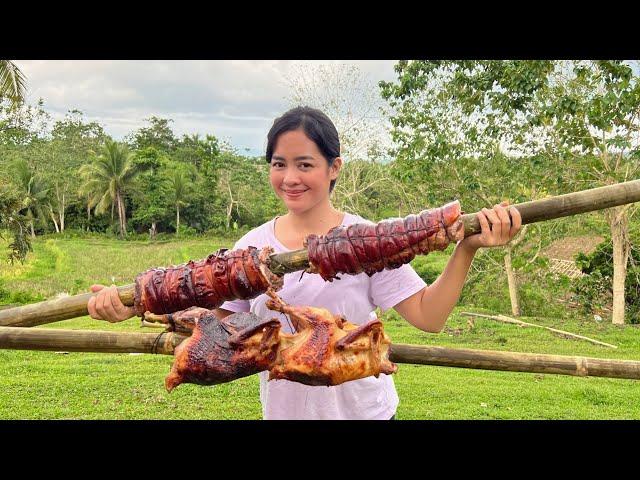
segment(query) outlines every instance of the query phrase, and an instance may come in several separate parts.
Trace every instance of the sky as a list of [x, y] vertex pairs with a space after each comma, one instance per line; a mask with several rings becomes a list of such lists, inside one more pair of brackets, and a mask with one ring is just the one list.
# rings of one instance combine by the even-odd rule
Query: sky
[[208, 133], [227, 141], [241, 152], [250, 155], [263, 155], [266, 142], [266, 135], [274, 119], [288, 108], [287, 98], [289, 91], [287, 82], [302, 64], [353, 64], [374, 84], [381, 80], [395, 80], [394, 60], [376, 61], [265, 61], [240, 60], [236, 61], [116, 61], [14, 60], [25, 75], [28, 83], [27, 102], [34, 103], [42, 97], [45, 109], [56, 120], [63, 118], [67, 111], [75, 109], [82, 111], [87, 120], [99, 122], [108, 134], [117, 140], [145, 125], [144, 119], [153, 116], [173, 119], [171, 126], [176, 135], [199, 133], [203, 135]]

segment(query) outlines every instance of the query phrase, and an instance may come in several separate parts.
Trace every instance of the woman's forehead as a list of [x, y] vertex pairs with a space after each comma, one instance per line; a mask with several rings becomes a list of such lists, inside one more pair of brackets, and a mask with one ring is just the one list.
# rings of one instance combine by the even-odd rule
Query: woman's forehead
[[279, 158], [288, 160], [309, 159], [315, 159], [322, 156], [322, 155], [316, 143], [300, 131], [290, 131], [282, 134], [278, 137], [273, 150], [272, 158]]

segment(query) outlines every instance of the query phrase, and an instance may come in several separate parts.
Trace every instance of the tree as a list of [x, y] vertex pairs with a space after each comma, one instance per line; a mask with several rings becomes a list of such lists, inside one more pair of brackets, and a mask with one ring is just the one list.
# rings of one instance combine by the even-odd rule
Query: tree
[[136, 176], [132, 195], [133, 209], [132, 222], [134, 226], [148, 228], [151, 238], [155, 238], [160, 223], [168, 223], [171, 210], [169, 178], [172, 172], [166, 167], [170, 160], [166, 155], [154, 147], [148, 147], [135, 152], [133, 158], [133, 164], [140, 173]]
[[[626, 62], [616, 61], [401, 61], [396, 67], [400, 79], [398, 84], [382, 82], [383, 94], [399, 111], [393, 119], [394, 137], [407, 157], [421, 152], [442, 158], [444, 152], [450, 156], [478, 156], [486, 147], [499, 142], [509, 154], [522, 158], [539, 158], [546, 162], [546, 173], [534, 177], [536, 184], [544, 182], [557, 193], [588, 188], [635, 178], [639, 172], [640, 143], [638, 118], [640, 114], [640, 83], [638, 75]], [[635, 209], [631, 204], [605, 212], [613, 238], [614, 277], [613, 323], [624, 323], [624, 283], [628, 252], [628, 231], [629, 217]], [[448, 126], [431, 106], [431, 99], [442, 108], [451, 107], [460, 118]]]
[[24, 101], [26, 89], [26, 80], [23, 74], [17, 66], [11, 60], [0, 60], [0, 98], [7, 98], [15, 103], [20, 103]]
[[21, 200], [21, 211], [24, 211], [30, 228], [32, 238], [35, 238], [34, 223], [36, 219], [40, 220], [44, 225], [45, 221], [44, 212], [48, 202], [49, 187], [43, 179], [31, 169], [25, 160], [21, 159], [13, 162], [13, 171], [15, 180]]
[[[503, 132], [516, 136], [523, 133], [509, 117], [495, 114], [493, 109], [476, 106], [478, 93], [460, 80], [461, 73], [483, 62], [434, 62], [400, 62], [396, 67], [398, 82], [381, 82], [382, 94], [395, 112], [391, 119], [396, 160], [393, 165], [393, 172], [420, 197], [425, 199], [432, 205], [441, 204], [457, 198], [461, 200], [465, 211], [476, 211], [483, 207], [489, 207], [507, 198], [513, 203], [538, 198], [547, 194], [548, 190], [553, 188], [553, 168], [545, 156], [519, 155], [506, 148], [510, 145], [505, 142]], [[513, 315], [520, 315], [521, 311], [514, 265], [514, 254], [528, 227], [524, 226], [517, 238], [504, 247], [502, 261], [507, 280]], [[487, 89], [493, 84], [482, 77], [476, 82]], [[534, 228], [529, 231], [541, 235], [541, 228]], [[540, 177], [540, 182], [532, 183], [530, 179]]]
[[27, 234], [27, 221], [20, 212], [22, 208], [22, 203], [20, 196], [15, 187], [0, 178], [0, 238], [4, 238], [1, 233], [6, 230], [10, 236], [8, 260], [12, 263], [17, 260], [23, 262], [28, 252], [33, 250]]
[[[388, 133], [384, 116], [381, 110], [384, 105], [374, 82], [355, 65], [325, 64], [321, 65], [296, 65], [286, 79], [289, 90], [288, 101], [291, 106], [308, 106], [320, 109], [333, 121], [338, 132], [341, 145], [341, 155], [348, 160], [364, 159], [370, 161], [372, 153], [382, 154], [389, 143]], [[381, 161], [382, 157], [373, 159]]]
[[41, 143], [37, 153], [41, 156], [41, 162], [46, 166], [44, 173], [52, 189], [52, 205], [50, 205], [50, 215], [57, 231], [65, 231], [66, 208], [77, 200], [76, 195], [80, 186], [80, 179], [76, 173], [86, 160], [104, 141], [106, 137], [102, 126], [94, 122], [85, 122], [81, 110], [72, 110], [67, 113], [64, 119], [56, 122], [53, 127], [50, 141]]
[[169, 125], [173, 120], [153, 116], [144, 120], [150, 124], [150, 126], [141, 128], [132, 135], [131, 141], [135, 150], [142, 150], [151, 146], [164, 153], [170, 153], [174, 151], [177, 145], [177, 141]]
[[186, 168], [180, 164], [175, 164], [169, 167], [168, 182], [172, 202], [176, 210], [176, 223], [175, 227], [176, 235], [179, 235], [180, 229], [180, 208], [188, 206], [188, 202], [189, 196], [192, 190], [193, 180], [195, 177], [195, 170]]
[[80, 174], [84, 182], [81, 188], [81, 194], [89, 194], [91, 208], [95, 207], [96, 215], [106, 212], [109, 207], [114, 206], [118, 213], [120, 238], [123, 238], [126, 233], [126, 212], [124, 200], [126, 194], [132, 186], [133, 180], [142, 171], [133, 164], [132, 155], [126, 145], [107, 139], [92, 163], [80, 167]]

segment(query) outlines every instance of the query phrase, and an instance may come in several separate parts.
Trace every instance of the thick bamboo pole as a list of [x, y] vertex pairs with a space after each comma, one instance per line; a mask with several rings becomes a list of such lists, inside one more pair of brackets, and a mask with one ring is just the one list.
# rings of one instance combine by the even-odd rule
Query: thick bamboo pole
[[53, 351], [112, 353], [143, 353], [172, 355], [176, 346], [189, 337], [171, 332], [149, 333], [120, 332], [89, 330], [51, 329], [20, 327], [0, 327], [0, 349], [38, 350]]
[[[582, 357], [466, 349], [458, 349], [422, 345], [392, 344], [390, 350], [390, 361], [403, 364], [415, 364], [503, 371], [603, 377], [640, 380], [640, 361], [605, 359]], [[0, 327], [0, 349], [9, 349], [109, 353], [143, 353], [173, 355], [176, 346], [188, 337], [174, 333], [141, 333], [28, 328], [24, 327]]]
[[[612, 207], [640, 201], [640, 179], [621, 183], [513, 205], [521, 213], [523, 225]], [[33, 326], [81, 316], [88, 314], [87, 307], [88, 300], [93, 293], [83, 294], [4, 310], [0, 311], [0, 326]], [[309, 266], [307, 251], [303, 249], [285, 253], [272, 255], [270, 268], [274, 273], [281, 274], [302, 270]], [[466, 237], [480, 232], [480, 226], [475, 213], [462, 215]], [[120, 297], [125, 305], [133, 305], [134, 284], [119, 287]]]

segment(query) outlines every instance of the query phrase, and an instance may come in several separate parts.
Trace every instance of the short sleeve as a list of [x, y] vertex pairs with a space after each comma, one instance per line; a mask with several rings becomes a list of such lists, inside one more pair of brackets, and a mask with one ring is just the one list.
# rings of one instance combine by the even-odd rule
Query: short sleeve
[[381, 308], [383, 312], [393, 307], [402, 301], [418, 292], [428, 285], [424, 281], [409, 264], [405, 264], [398, 268], [391, 270], [384, 270], [372, 275], [370, 282], [370, 296], [373, 304]]

